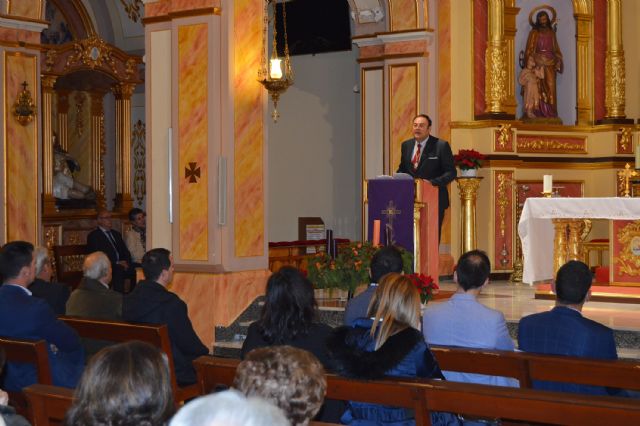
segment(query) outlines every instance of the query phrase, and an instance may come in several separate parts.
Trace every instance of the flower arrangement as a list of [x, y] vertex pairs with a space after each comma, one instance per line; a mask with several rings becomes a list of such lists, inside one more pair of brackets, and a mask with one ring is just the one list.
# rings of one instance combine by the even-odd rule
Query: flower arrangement
[[433, 297], [433, 296], [439, 292], [439, 286], [434, 282], [433, 277], [422, 274], [418, 274], [414, 273], [408, 275], [415, 287], [419, 290], [421, 302], [426, 305]]
[[473, 149], [468, 150], [462, 149], [454, 156], [454, 164], [462, 170], [475, 169], [482, 167], [482, 163], [486, 158], [486, 156]]
[[[334, 260], [325, 252], [320, 252], [316, 254], [308, 260], [308, 277], [316, 288], [331, 289], [335, 288], [354, 292], [358, 286], [369, 282], [369, 273], [370, 261], [378, 247], [374, 246], [369, 242], [352, 242], [348, 246], [340, 248], [337, 256]], [[403, 249], [399, 248], [402, 254], [403, 260], [403, 269], [407, 272], [412, 272], [412, 254]]]

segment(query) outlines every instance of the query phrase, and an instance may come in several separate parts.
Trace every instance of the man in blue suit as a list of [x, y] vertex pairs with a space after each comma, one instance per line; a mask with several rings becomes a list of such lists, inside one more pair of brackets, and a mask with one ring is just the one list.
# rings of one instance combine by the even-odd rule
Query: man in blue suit
[[371, 299], [377, 287], [379, 280], [385, 275], [392, 272], [402, 272], [403, 268], [403, 263], [401, 254], [399, 250], [392, 246], [386, 246], [376, 251], [371, 261], [370, 268], [370, 279], [371, 283], [365, 291], [349, 301], [345, 309], [344, 320], [344, 325], [351, 325], [358, 318], [367, 316], [368, 307]]
[[[522, 318], [519, 324], [518, 343], [520, 349], [527, 352], [601, 359], [618, 359], [613, 333], [611, 329], [592, 320], [583, 317], [581, 313], [583, 306], [587, 299], [592, 282], [592, 275], [587, 265], [578, 261], [570, 261], [559, 269], [553, 286], [556, 294], [556, 306], [550, 311], [531, 315]], [[618, 390], [592, 386], [553, 382], [535, 381], [533, 384], [535, 388], [547, 390], [600, 395], [620, 394]]]
[[[515, 347], [507, 329], [504, 315], [499, 311], [490, 308], [478, 302], [477, 298], [482, 290], [489, 282], [489, 276], [491, 268], [490, 261], [485, 252], [474, 250], [463, 254], [458, 261], [454, 274], [454, 280], [458, 286], [456, 292], [451, 298], [445, 302], [434, 304], [429, 304], [423, 315], [423, 333], [428, 344], [442, 345], [459, 347], [504, 350], [513, 351]], [[519, 382], [513, 378], [466, 373], [442, 371], [447, 380], [472, 383], [517, 387]]]
[[[0, 335], [12, 338], [36, 340], [43, 339], [47, 342], [50, 366], [54, 385], [74, 388], [82, 373], [84, 365], [84, 355], [79, 338], [73, 329], [57, 319], [55, 315], [45, 300], [33, 297], [27, 286], [33, 281], [35, 274], [35, 260], [33, 256], [34, 245], [23, 241], [13, 241], [0, 248], [0, 274], [5, 279], [0, 289]], [[3, 387], [7, 390], [16, 391], [37, 382], [35, 369], [32, 365], [7, 363]]]

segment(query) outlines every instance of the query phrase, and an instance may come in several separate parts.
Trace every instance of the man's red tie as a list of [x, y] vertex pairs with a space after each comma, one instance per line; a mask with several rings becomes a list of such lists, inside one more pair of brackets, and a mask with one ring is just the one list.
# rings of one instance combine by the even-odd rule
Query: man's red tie
[[417, 146], [417, 149], [413, 157], [412, 162], [414, 170], [418, 168], [419, 160], [420, 160], [421, 148], [420, 150], [421, 146], [419, 143]]

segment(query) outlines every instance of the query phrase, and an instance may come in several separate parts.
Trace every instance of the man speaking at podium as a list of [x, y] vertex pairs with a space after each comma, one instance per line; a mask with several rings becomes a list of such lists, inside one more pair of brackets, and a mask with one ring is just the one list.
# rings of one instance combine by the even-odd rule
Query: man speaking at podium
[[445, 210], [450, 206], [447, 186], [457, 175], [452, 152], [449, 143], [429, 134], [433, 122], [427, 114], [418, 114], [413, 121], [413, 132], [414, 138], [403, 142], [401, 148], [401, 161], [397, 172], [409, 174], [413, 177], [427, 180], [433, 185], [438, 187], [439, 227], [439, 240], [440, 242], [441, 229]]

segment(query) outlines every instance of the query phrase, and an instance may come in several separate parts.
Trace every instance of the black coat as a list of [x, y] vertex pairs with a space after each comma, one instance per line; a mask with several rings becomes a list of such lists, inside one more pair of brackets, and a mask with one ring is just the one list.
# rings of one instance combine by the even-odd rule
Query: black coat
[[101, 251], [105, 253], [109, 259], [113, 266], [118, 261], [126, 261], [131, 266], [131, 255], [121, 235], [118, 231], [110, 230], [115, 240], [115, 246], [118, 252], [117, 254], [112, 244], [104, 233], [100, 228], [97, 228], [90, 232], [87, 237], [87, 246], [90, 253], [97, 251]]
[[44, 299], [54, 312], [56, 316], [65, 315], [66, 311], [66, 304], [70, 294], [70, 287], [65, 284], [52, 282], [48, 282], [38, 278], [36, 278], [33, 283], [29, 285], [28, 289], [32, 292], [33, 296]]
[[123, 319], [127, 321], [152, 324], [167, 324], [171, 342], [177, 381], [181, 385], [196, 383], [196, 374], [192, 362], [200, 356], [208, 354], [208, 349], [202, 342], [196, 334], [188, 315], [187, 305], [175, 294], [156, 282], [148, 280], [139, 282], [135, 289], [123, 299]]
[[439, 209], [443, 210], [449, 207], [449, 197], [447, 189], [447, 185], [456, 178], [457, 173], [451, 148], [448, 142], [431, 135], [426, 142], [416, 171], [414, 171], [411, 161], [416, 140], [412, 139], [403, 142], [401, 148], [401, 161], [399, 166], [397, 172], [407, 173], [415, 178], [421, 178], [429, 181], [439, 189]]

